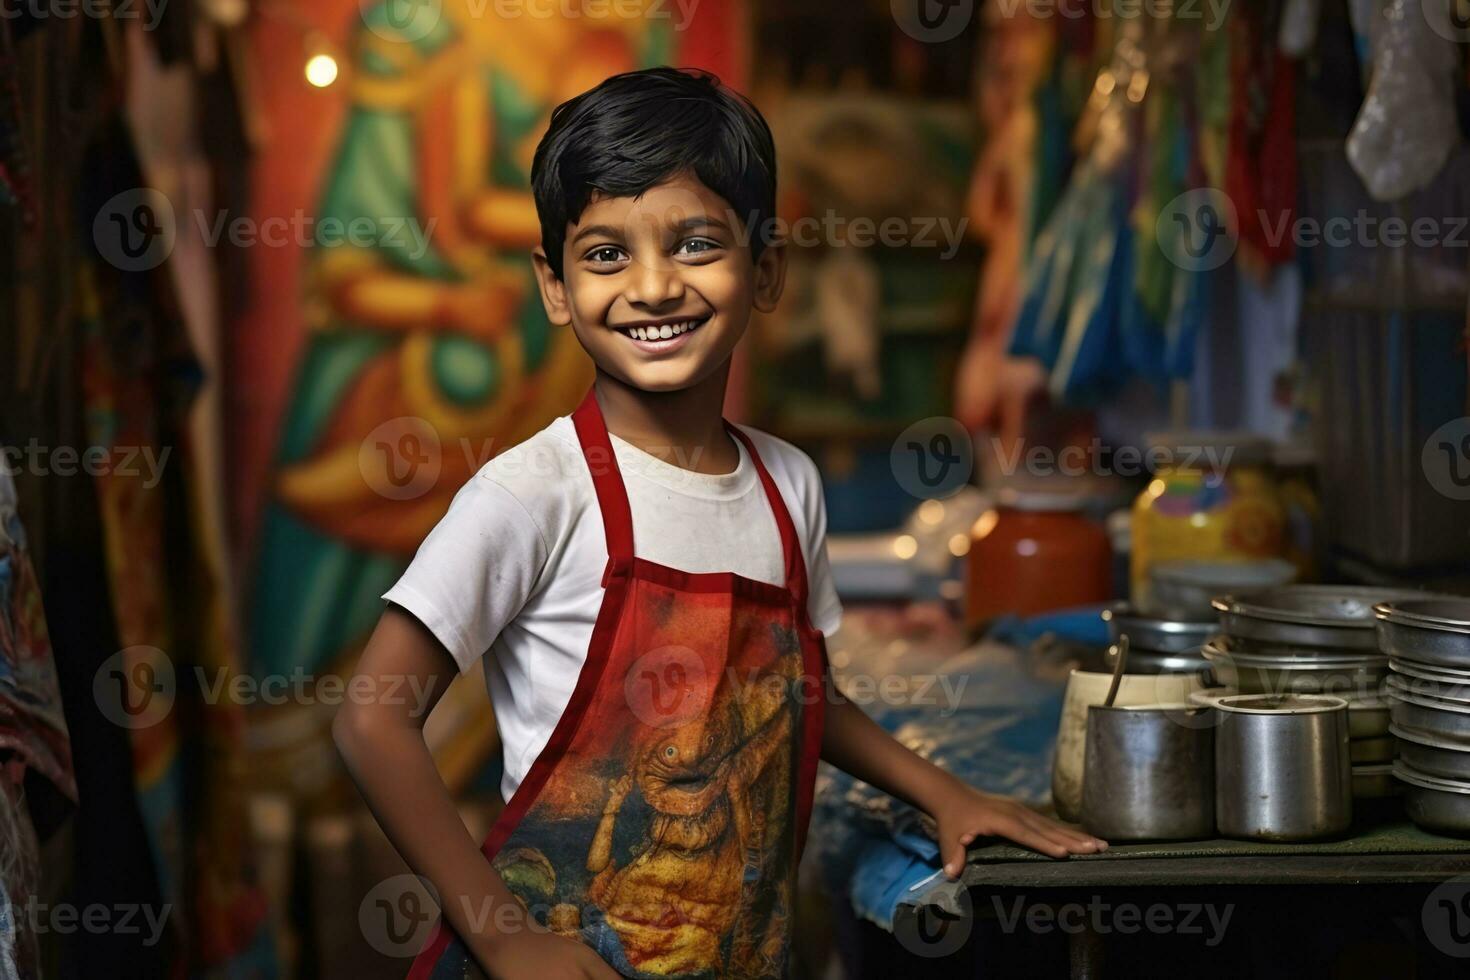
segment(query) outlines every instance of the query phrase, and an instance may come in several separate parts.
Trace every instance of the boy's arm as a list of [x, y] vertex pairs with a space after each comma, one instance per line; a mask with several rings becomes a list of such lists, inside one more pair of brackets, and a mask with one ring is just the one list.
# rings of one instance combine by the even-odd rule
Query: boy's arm
[[945, 873], [956, 879], [964, 867], [967, 848], [979, 836], [1000, 836], [1057, 858], [1079, 853], [1094, 853], [1106, 848], [1106, 842], [1054, 822], [1009, 798], [983, 793], [903, 746], [840, 693], [830, 676], [821, 757], [836, 767], [928, 813], [937, 823], [938, 840]]
[[[334, 720], [333, 736], [350, 773], [383, 829], [410, 867], [433, 885], [444, 917], [464, 941], [472, 956], [491, 977], [536, 978], [559, 976], [616, 980], [617, 976], [588, 946], [550, 933], [532, 921], [480, 851], [464, 825], [434, 763], [423, 735], [423, 724], [459, 670], [451, 656], [414, 616], [391, 605], [379, 622], [362, 655], [353, 684], [394, 696], [347, 699]], [[428, 691], [427, 703], [415, 706], [396, 694], [402, 690]]]

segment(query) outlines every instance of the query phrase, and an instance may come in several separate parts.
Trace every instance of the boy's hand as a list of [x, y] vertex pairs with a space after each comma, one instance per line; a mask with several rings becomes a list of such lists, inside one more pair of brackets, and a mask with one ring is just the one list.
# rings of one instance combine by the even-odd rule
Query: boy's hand
[[620, 975], [589, 947], [577, 941], [553, 933], [528, 930], [495, 939], [477, 958], [491, 980], [545, 980], [549, 978], [567, 978], [571, 980], [621, 980]]
[[1107, 848], [1106, 842], [1048, 819], [1014, 800], [982, 792], [956, 780], [935, 806], [931, 814], [937, 825], [937, 837], [946, 876], [957, 879], [965, 866], [967, 849], [980, 836], [998, 836], [1059, 859], [1074, 854], [1099, 853]]

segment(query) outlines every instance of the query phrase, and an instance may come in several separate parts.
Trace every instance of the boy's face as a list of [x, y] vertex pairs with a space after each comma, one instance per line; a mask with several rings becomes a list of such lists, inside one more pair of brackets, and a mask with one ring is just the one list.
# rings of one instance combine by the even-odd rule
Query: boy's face
[[752, 310], [771, 311], [779, 298], [784, 277], [784, 255], [779, 245], [768, 244], [758, 261], [752, 262], [750, 243], [728, 202], [695, 178], [682, 176], [653, 187], [640, 197], [595, 197], [575, 223], [569, 225], [563, 253], [564, 279], [557, 280], [540, 248], [534, 259], [548, 316], [555, 325], [570, 325], [600, 370], [639, 390], [662, 392], [681, 390], [699, 383], [724, 366], [747, 327]]

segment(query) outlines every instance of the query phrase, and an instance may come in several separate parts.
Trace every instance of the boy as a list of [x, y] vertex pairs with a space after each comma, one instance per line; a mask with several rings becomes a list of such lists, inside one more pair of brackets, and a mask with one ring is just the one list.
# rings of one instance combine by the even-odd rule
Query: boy
[[771, 311], [782, 292], [786, 253], [762, 235], [775, 208], [775, 153], [769, 129], [754, 107], [707, 75], [664, 68], [618, 75], [558, 108], [534, 158], [533, 183], [544, 238], [533, 263], [550, 322], [572, 330], [597, 366], [594, 387], [577, 411], [491, 461], [462, 489], [397, 586], [358, 667], [375, 684], [408, 675], [436, 694], [482, 656], [504, 748], [506, 809], [480, 850], [466, 832], [422, 740], [423, 717], [400, 705], [352, 702], [335, 721], [335, 740], [369, 804], [402, 855], [437, 890], [444, 921], [412, 976], [577, 977], [782, 976], [786, 970], [796, 865], [805, 833], [817, 756], [922, 809], [936, 820], [946, 873], [958, 876], [968, 844], [981, 835], [1001, 835], [1056, 857], [1097, 851], [1106, 845], [1009, 801], [978, 792], [900, 745], [829, 684], [822, 641], [841, 616], [826, 560], [821, 487], [813, 462], [791, 445], [721, 419], [731, 355], [754, 310]]

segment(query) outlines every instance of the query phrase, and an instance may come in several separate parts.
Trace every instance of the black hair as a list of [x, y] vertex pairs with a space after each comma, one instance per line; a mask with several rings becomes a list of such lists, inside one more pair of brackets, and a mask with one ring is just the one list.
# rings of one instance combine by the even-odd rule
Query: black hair
[[552, 113], [549, 128], [536, 149], [532, 170], [532, 185], [548, 263], [558, 278], [563, 278], [563, 252], [568, 224], [577, 221], [595, 194], [636, 197], [679, 174], [690, 173], [729, 202], [750, 235], [753, 258], [758, 258], [764, 244], [761, 232], [775, 213], [776, 165], [774, 142], [766, 121], [750, 101], [705, 71], [660, 67], [613, 75], [592, 89], [559, 105]]

